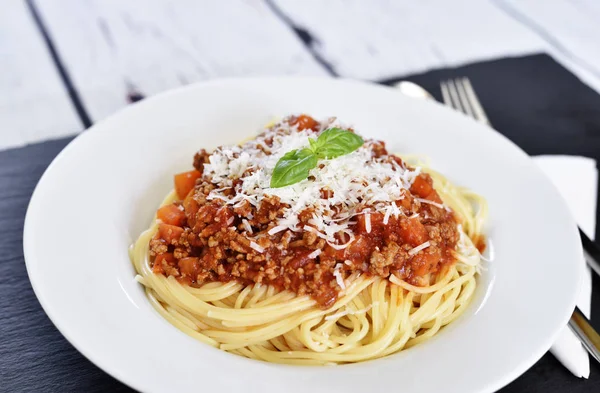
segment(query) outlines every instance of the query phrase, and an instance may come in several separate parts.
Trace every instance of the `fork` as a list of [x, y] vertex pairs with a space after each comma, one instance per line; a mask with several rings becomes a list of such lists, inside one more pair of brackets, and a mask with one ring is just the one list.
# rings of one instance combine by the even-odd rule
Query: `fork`
[[468, 116], [491, 127], [491, 124], [468, 78], [464, 77], [440, 82], [440, 85], [444, 104], [467, 115]]
[[[462, 77], [443, 81], [440, 84], [443, 101], [445, 105], [473, 118], [478, 121], [491, 127], [491, 124], [468, 78]], [[579, 339], [590, 354], [600, 363], [600, 336], [591, 325], [589, 319], [582, 313], [580, 309], [576, 306], [568, 324], [571, 329]], [[596, 273], [600, 276], [597, 260], [588, 258], [586, 254], [586, 260], [592, 267]], [[580, 229], [580, 233], [582, 237], [583, 243], [587, 251], [586, 241], [595, 245]]]

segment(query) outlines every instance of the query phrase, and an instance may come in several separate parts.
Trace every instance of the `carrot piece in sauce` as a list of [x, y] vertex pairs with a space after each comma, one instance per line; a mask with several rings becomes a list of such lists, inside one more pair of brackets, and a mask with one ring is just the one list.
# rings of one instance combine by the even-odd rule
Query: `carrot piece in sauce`
[[156, 256], [156, 257], [153, 264], [153, 269], [152, 269], [155, 274], [163, 274], [165, 273], [163, 263], [165, 263], [170, 266], [174, 266], [176, 262], [176, 260], [173, 254], [171, 253], [164, 253]]
[[157, 214], [157, 218], [166, 224], [173, 225], [181, 227], [185, 222], [186, 217], [184, 211], [174, 204], [166, 205], [158, 209]]
[[164, 239], [167, 243], [172, 244], [178, 241], [184, 231], [184, 229], [180, 227], [163, 223], [160, 223], [158, 229], [159, 238]]
[[291, 122], [291, 125], [297, 125], [299, 130], [312, 129], [310, 130], [316, 131], [318, 128], [319, 124], [316, 120], [309, 116], [304, 114], [303, 114], [299, 116], [298, 116], [295, 120]]
[[428, 182], [426, 177], [422, 175], [418, 175], [414, 180], [412, 185], [410, 189], [411, 192], [422, 198], [425, 198], [430, 195], [433, 190], [434, 190], [431, 184]]
[[427, 230], [421, 222], [417, 219], [405, 218], [401, 220], [399, 227], [399, 234], [402, 241], [411, 245], [415, 247], [423, 243], [427, 240], [428, 236]]
[[191, 171], [185, 172], [177, 174], [174, 177], [175, 190], [179, 199], [184, 199], [188, 194], [194, 187], [197, 179], [200, 178], [201, 174], [198, 170], [193, 170]]
[[416, 177], [410, 189], [412, 193], [422, 198], [430, 200], [439, 203], [443, 203], [437, 192], [434, 188], [432, 180], [430, 176], [425, 174], [422, 174]]
[[200, 271], [201, 267], [199, 260], [199, 258], [195, 257], [185, 257], [178, 260], [178, 265], [182, 274], [191, 278], [195, 280]]

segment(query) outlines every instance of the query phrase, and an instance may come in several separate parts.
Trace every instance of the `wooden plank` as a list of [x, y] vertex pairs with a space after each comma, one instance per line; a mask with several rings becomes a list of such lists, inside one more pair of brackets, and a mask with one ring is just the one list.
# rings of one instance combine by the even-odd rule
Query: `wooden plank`
[[20, 0], [3, 1], [0, 14], [0, 75], [0, 149], [17, 146], [32, 142], [76, 133], [82, 129], [81, 123], [74, 110], [68, 95], [61, 81], [42, 37], [25, 2]]
[[185, 84], [217, 77], [282, 74], [297, 75], [328, 75], [323, 67], [317, 63], [294, 32], [261, 1], [253, 0], [205, 1], [189, 0], [171, 1], [167, 0], [93, 1], [65, 0], [47, 0], [37, 4], [41, 13], [88, 111], [92, 120], [97, 121], [125, 106], [132, 87], [144, 95], [150, 95]]
[[429, 69], [453, 66], [484, 59], [537, 52], [544, 48], [545, 43], [535, 34], [488, 1], [472, 0], [462, 0], [450, 1], [442, 0], [410, 2], [386, 1], [306, 0], [301, 1], [272, 0], [274, 4], [298, 26], [311, 32], [315, 37], [314, 48], [340, 75], [375, 80], [394, 77], [424, 71]]
[[493, 0], [497, 7], [545, 41], [549, 53], [593, 88], [600, 91], [600, 41], [600, 2], [596, 0], [579, 0], [575, 1], [561, 0], [542, 2], [534, 0]]

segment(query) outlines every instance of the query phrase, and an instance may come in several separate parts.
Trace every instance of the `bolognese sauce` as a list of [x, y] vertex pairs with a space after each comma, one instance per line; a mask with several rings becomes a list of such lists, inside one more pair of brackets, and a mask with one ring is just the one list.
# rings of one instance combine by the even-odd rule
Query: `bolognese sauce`
[[[301, 142], [293, 133], [305, 136], [315, 135], [330, 126], [330, 122], [318, 122], [307, 115], [289, 117], [270, 128], [254, 140], [233, 149], [217, 148], [213, 154], [201, 149], [193, 159], [194, 170], [174, 176], [177, 202], [161, 207], [157, 212], [158, 230], [150, 242], [150, 253], [154, 273], [172, 276], [185, 285], [198, 286], [207, 282], [227, 282], [235, 280], [245, 284], [265, 284], [292, 291], [299, 295], [310, 295], [323, 308], [331, 307], [345, 287], [345, 279], [357, 272], [387, 278], [392, 274], [415, 286], [426, 286], [455, 261], [454, 254], [459, 239], [458, 224], [452, 211], [446, 207], [435, 189], [430, 176], [406, 165], [400, 158], [388, 152], [384, 143], [379, 141], [366, 141], [356, 154], [363, 160], [362, 166], [373, 166], [373, 182], [348, 170], [347, 179], [332, 173], [332, 184], [326, 184], [315, 171], [301, 184], [290, 190], [273, 190], [261, 183], [261, 176], [268, 176], [264, 169], [256, 166], [257, 155], [267, 167], [284, 150]], [[315, 170], [336, 170], [327, 163], [318, 166]], [[308, 187], [319, 186], [318, 193]]]

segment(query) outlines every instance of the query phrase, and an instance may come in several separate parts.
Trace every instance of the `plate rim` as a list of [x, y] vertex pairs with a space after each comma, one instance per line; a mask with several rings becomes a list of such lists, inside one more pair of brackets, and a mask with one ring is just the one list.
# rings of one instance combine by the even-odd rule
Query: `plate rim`
[[[36, 296], [45, 313], [63, 336], [84, 356], [102, 370], [133, 389], [144, 390], [149, 387], [138, 383], [117, 368], [105, 363], [101, 357], [89, 352], [85, 346], [73, 339], [66, 328], [60, 322], [56, 312], [47, 302], [36, 283], [39, 278], [35, 279], [36, 272], [32, 270], [30, 260], [34, 258], [30, 251], [34, 226], [30, 208], [39, 198], [40, 189], [55, 166], [72, 150], [77, 148], [81, 141], [99, 132], [103, 132], [104, 124], [111, 121], [114, 117], [126, 114], [158, 101], [164, 100], [171, 96], [175, 96], [184, 91], [199, 89], [215, 85], [253, 81], [254, 83], [271, 82], [281, 80], [311, 81], [316, 83], [355, 84], [366, 86], [370, 88], [385, 90], [394, 89], [389, 86], [343, 78], [312, 77], [296, 76], [268, 76], [264, 77], [246, 77], [218, 78], [175, 88], [152, 96], [128, 106], [103, 119], [80, 133], [61, 150], [46, 169], [36, 185], [28, 205], [24, 223], [23, 236], [23, 249], [26, 268], [29, 280]], [[519, 365], [514, 367], [512, 373], [505, 373], [503, 378], [498, 378], [488, 384], [485, 391], [492, 392], [506, 385], [521, 375], [543, 356], [561, 333], [562, 328], [556, 328], [554, 334], [546, 339], [547, 345], [532, 352], [529, 358], [519, 361]], [[557, 189], [535, 164], [530, 166], [553, 187], [554, 191], [562, 199]], [[489, 130], [504, 139], [523, 154], [527, 155], [522, 149], [496, 130]], [[584, 263], [572, 265], [577, 267], [578, 282], [582, 281]], [[563, 325], [566, 326], [571, 314], [570, 312], [563, 315]], [[575, 307], [577, 293], [571, 295], [570, 304]], [[572, 233], [576, 233], [576, 224], [571, 215]], [[583, 251], [579, 242], [579, 251]], [[568, 209], [563, 199], [563, 205]], [[444, 106], [436, 102], [435, 105]], [[355, 364], [350, 367], [360, 365]]]

